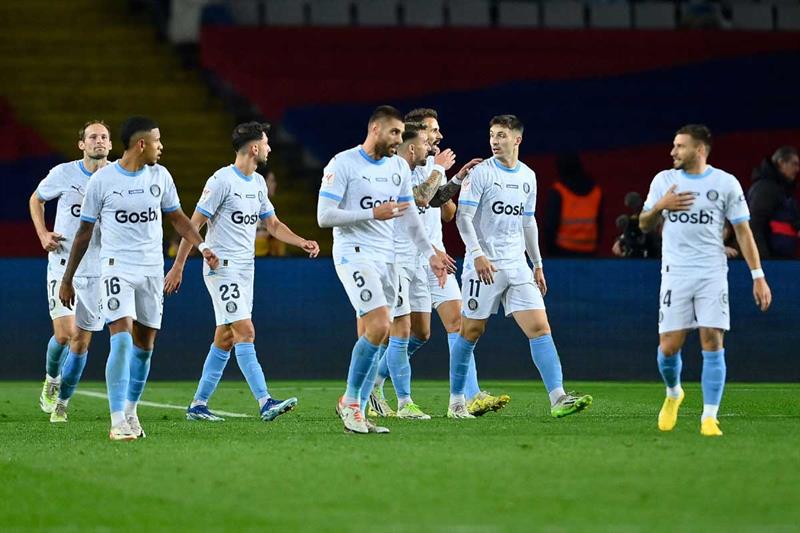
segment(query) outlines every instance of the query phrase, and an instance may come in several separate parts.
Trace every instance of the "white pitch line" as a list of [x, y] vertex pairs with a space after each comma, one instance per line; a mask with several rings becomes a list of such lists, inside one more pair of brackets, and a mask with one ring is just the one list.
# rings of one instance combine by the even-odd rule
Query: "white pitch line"
[[[139, 401], [139, 405], [151, 407], [174, 409], [185, 411], [186, 407], [182, 406], [145, 401]], [[74, 393], [90, 397], [103, 399], [107, 400], [107, 395], [104, 393], [93, 391], [78, 390]], [[228, 412], [215, 409], [213, 412], [219, 415], [236, 418], [249, 418], [252, 416], [245, 414]]]

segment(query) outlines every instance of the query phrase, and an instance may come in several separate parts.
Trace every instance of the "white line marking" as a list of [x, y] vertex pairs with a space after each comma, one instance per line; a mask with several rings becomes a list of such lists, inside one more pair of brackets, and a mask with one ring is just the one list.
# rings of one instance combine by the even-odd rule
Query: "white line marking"
[[[186, 407], [182, 406], [145, 401], [140, 401], [139, 405], [151, 407], [175, 409], [185, 411]], [[105, 393], [94, 391], [79, 390], [74, 393], [85, 396], [107, 400], [107, 396]], [[215, 409], [213, 412], [219, 415], [236, 418], [249, 418], [252, 416], [245, 414], [228, 412]]]

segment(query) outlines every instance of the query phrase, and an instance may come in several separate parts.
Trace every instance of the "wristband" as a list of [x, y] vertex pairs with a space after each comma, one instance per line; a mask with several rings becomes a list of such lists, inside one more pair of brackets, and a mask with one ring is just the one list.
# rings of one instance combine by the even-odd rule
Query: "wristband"
[[763, 269], [759, 268], [757, 269], [750, 270], [752, 278], [754, 280], [761, 278], [764, 278], [765, 276]]
[[446, 172], [443, 166], [438, 164], [434, 164], [433, 169], [433, 171], [437, 171], [441, 174], [440, 175], [445, 177], [446, 179]]
[[201, 242], [197, 247], [198, 251], [202, 254], [205, 250], [209, 248], [209, 247], [205, 242]]

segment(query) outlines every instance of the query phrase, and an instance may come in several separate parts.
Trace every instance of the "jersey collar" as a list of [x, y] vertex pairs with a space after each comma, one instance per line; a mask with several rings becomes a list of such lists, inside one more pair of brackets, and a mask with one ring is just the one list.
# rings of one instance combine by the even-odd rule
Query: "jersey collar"
[[79, 169], [87, 176], [91, 177], [92, 173], [86, 169], [84, 165], [82, 159], [77, 161]]
[[146, 170], [146, 166], [137, 171], [129, 171], [122, 167], [119, 161], [114, 163], [116, 171], [122, 174], [129, 177], [135, 177], [140, 175]]
[[381, 165], [385, 163], [387, 158], [383, 157], [377, 160], [368, 155], [366, 151], [364, 150], [362, 146], [359, 146], [359, 154], [367, 161], [372, 164], [377, 165]]
[[505, 172], [510, 173], [515, 173], [519, 171], [521, 167], [521, 163], [518, 161], [516, 165], [513, 169], [507, 167], [503, 165], [495, 158], [493, 158], [494, 163], [496, 167]]
[[682, 168], [680, 172], [683, 177], [689, 179], [700, 179], [704, 178], [708, 176], [713, 172], [714, 168], [709, 164], [707, 170], [701, 174], [690, 174], [685, 172]]
[[253, 177], [253, 175], [248, 176], [241, 172], [235, 165], [236, 164], [232, 164], [231, 167], [236, 174], [242, 179], [246, 181], [252, 181]]

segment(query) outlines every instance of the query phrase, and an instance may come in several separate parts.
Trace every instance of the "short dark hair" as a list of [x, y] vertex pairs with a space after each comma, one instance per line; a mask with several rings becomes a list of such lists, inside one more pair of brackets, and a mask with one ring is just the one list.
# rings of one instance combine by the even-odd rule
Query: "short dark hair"
[[142, 116], [132, 116], [125, 120], [122, 125], [120, 133], [123, 146], [123, 149], [126, 150], [130, 148], [130, 141], [137, 133], [149, 132], [153, 129], [158, 128], [158, 124], [152, 119]]
[[255, 141], [260, 141], [264, 135], [270, 131], [271, 125], [267, 123], [262, 123], [255, 121], [240, 124], [235, 127], [232, 134], [232, 143], [234, 150], [238, 152], [239, 150], [249, 143]]
[[374, 109], [371, 115], [368, 122], [370, 124], [378, 120], [390, 118], [396, 119], [402, 122], [403, 121], [403, 117], [399, 110], [392, 106], [386, 105], [382, 105]]
[[496, 125], [500, 126], [505, 127], [512, 130], [519, 131], [521, 134], [524, 130], [524, 126], [522, 122], [519, 118], [514, 115], [510, 114], [505, 114], [496, 116], [491, 119], [489, 124], [490, 128]]
[[86, 122], [78, 131], [78, 141], [85, 141], [85, 130], [89, 127], [93, 125], [102, 125], [108, 131], [110, 136], [110, 128], [103, 120], [99, 119], [93, 119]]
[[402, 142], [404, 143], [415, 139], [419, 136], [420, 132], [424, 132], [427, 128], [427, 126], [420, 122], [406, 122], [404, 131], [402, 135]]
[[789, 161], [793, 156], [798, 156], [798, 150], [794, 147], [786, 145], [779, 148], [775, 151], [771, 159], [774, 165], [778, 165], [777, 164]]
[[689, 135], [692, 139], [705, 145], [707, 149], [707, 153], [710, 153], [712, 144], [712, 137], [710, 129], [706, 126], [702, 124], [688, 124], [677, 130], [676, 135], [683, 134]]
[[429, 108], [417, 108], [408, 112], [405, 116], [405, 122], [422, 122], [426, 118], [432, 118], [438, 120], [438, 114], [436, 110]]

